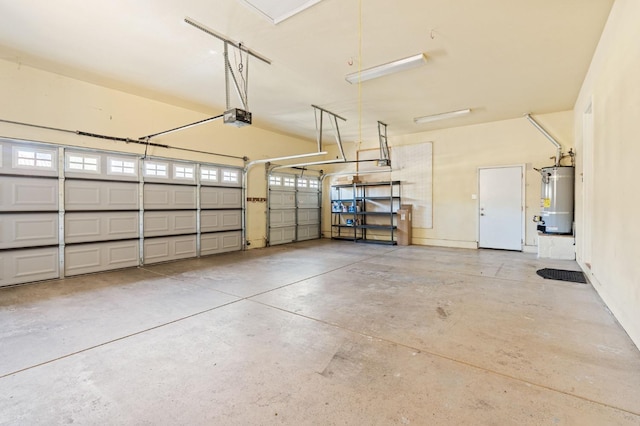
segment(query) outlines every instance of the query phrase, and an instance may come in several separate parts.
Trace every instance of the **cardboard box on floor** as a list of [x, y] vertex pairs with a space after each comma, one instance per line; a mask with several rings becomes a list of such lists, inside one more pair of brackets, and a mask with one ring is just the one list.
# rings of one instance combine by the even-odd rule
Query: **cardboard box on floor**
[[397, 245], [404, 246], [411, 245], [412, 239], [412, 205], [401, 205], [397, 212]]

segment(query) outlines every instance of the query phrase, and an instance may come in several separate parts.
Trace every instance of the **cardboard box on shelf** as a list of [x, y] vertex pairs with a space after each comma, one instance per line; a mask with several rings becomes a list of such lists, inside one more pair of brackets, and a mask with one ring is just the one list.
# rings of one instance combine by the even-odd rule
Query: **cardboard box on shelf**
[[346, 176], [338, 177], [336, 181], [339, 184], [345, 184], [362, 183], [361, 179], [358, 175], [354, 175], [352, 176]]

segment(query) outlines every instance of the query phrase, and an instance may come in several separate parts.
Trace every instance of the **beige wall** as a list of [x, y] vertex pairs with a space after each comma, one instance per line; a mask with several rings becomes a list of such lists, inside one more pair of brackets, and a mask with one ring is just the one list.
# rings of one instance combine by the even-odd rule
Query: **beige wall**
[[[533, 216], [539, 214], [540, 198], [540, 174], [532, 169], [554, 164], [549, 158], [555, 155], [555, 147], [523, 117], [516, 119], [412, 134], [402, 137], [389, 137], [390, 145], [416, 144], [429, 141], [433, 142], [433, 229], [413, 229], [413, 244], [477, 248], [478, 232], [478, 201], [471, 196], [478, 193], [478, 168], [509, 165], [526, 165], [525, 187], [526, 201], [525, 224], [526, 229], [525, 242], [528, 250], [534, 251], [537, 244], [536, 224], [532, 220]], [[573, 144], [573, 111], [566, 111], [552, 114], [535, 115], [536, 120], [552, 135], [563, 144], [563, 150], [567, 151]], [[323, 231], [329, 236], [329, 221], [326, 210]], [[369, 148], [378, 146], [370, 144]]]
[[[640, 3], [636, 0], [616, 0], [575, 106], [575, 127], [577, 154], [577, 176], [585, 175], [585, 181], [579, 178], [576, 185], [577, 241], [578, 261], [609, 308], [634, 341], [640, 348], [640, 250], [638, 246], [640, 239], [640, 192], [637, 181], [636, 169], [640, 155], [640, 50], [638, 41], [640, 37]], [[584, 113], [592, 102], [593, 144], [590, 150], [583, 129]], [[593, 168], [585, 166], [585, 159], [591, 157]]]
[[[135, 139], [144, 136], [207, 118], [206, 114], [72, 79], [0, 59], [0, 119]], [[247, 156], [251, 160], [269, 158], [316, 151], [315, 143], [263, 130], [253, 126], [240, 129], [216, 121], [162, 137], [154, 138], [151, 142], [242, 157]], [[33, 128], [0, 122], [0, 136], [43, 142], [142, 154], [145, 146], [114, 142], [53, 131]], [[247, 239], [253, 248], [264, 246], [266, 233], [265, 220], [266, 203], [248, 203], [247, 210]], [[147, 154], [172, 158], [244, 166], [244, 161], [214, 155], [198, 154], [177, 150], [151, 147]], [[256, 166], [249, 174], [247, 196], [257, 198], [266, 197], [265, 166]]]
[[[464, 247], [475, 247], [478, 239], [478, 200], [472, 199], [472, 194], [478, 194], [478, 168], [484, 167], [526, 164], [525, 189], [525, 246], [537, 246], [536, 224], [532, 220], [533, 216], [539, 214], [540, 198], [540, 174], [532, 169], [554, 164], [549, 158], [555, 154], [555, 147], [523, 117], [515, 119], [447, 129], [410, 135], [395, 141], [406, 144], [433, 141], [433, 229], [413, 230], [416, 243]], [[565, 151], [573, 146], [572, 111], [534, 116], [539, 123], [562, 144]]]

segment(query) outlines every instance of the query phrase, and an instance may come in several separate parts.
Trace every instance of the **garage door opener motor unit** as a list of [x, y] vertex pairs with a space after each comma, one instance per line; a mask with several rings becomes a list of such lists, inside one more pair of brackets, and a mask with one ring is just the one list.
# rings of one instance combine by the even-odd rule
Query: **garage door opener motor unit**
[[223, 120], [224, 124], [228, 124], [232, 125], [236, 127], [243, 127], [252, 124], [252, 115], [250, 112], [237, 108], [233, 108], [226, 111], [225, 110]]

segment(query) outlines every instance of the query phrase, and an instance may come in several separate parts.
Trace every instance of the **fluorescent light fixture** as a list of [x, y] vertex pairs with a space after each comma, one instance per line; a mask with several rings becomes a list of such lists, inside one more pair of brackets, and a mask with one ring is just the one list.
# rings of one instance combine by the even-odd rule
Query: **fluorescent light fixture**
[[426, 63], [426, 57], [424, 53], [421, 53], [416, 55], [380, 65], [353, 73], [347, 75], [346, 79], [349, 83], [354, 84], [409, 69], [415, 68]]
[[462, 109], [464, 110], [459, 110], [426, 116], [414, 118], [414, 122], [417, 124], [421, 124], [428, 123], [436, 121], [449, 119], [454, 118], [468, 114], [471, 112], [471, 109]]

